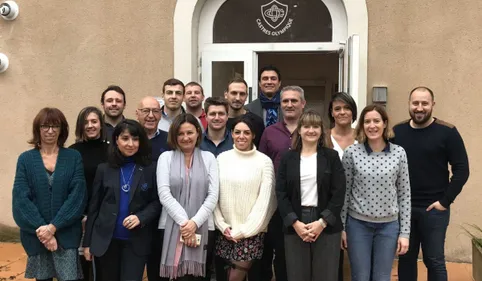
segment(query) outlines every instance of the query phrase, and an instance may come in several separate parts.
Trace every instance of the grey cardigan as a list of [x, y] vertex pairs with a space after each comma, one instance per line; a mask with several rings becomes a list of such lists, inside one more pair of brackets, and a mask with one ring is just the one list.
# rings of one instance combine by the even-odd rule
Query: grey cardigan
[[199, 226], [208, 221], [209, 230], [214, 230], [213, 212], [217, 204], [219, 192], [219, 185], [218, 168], [216, 159], [212, 153], [207, 151], [201, 151], [202, 158], [208, 172], [209, 180], [208, 194], [203, 204], [194, 217], [190, 218], [187, 216], [186, 212], [176, 199], [172, 195], [170, 188], [170, 165], [173, 153], [172, 151], [166, 151], [158, 158], [157, 173], [157, 179], [159, 199], [162, 205], [162, 211], [158, 226], [159, 229], [164, 229], [165, 227], [167, 216], [171, 216], [176, 223], [180, 225], [191, 219]]

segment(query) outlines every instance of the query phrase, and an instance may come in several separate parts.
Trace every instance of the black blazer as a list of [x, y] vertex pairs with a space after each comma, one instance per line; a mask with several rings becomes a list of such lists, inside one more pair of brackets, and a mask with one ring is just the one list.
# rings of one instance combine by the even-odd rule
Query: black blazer
[[[113, 168], [107, 163], [103, 163], [98, 166], [93, 185], [93, 194], [89, 205], [83, 247], [90, 247], [90, 252], [95, 256], [100, 256], [104, 255], [112, 239], [113, 234], [119, 209], [120, 193], [120, 168]], [[161, 211], [161, 205], [158, 197], [156, 177], [156, 164], [154, 163], [146, 167], [137, 166], [133, 176], [133, 180], [129, 204], [129, 213], [137, 215], [141, 224], [130, 231], [131, 236], [129, 240], [132, 244], [134, 251], [139, 255], [145, 255], [149, 254], [151, 246], [152, 234], [151, 227], [146, 227], [159, 222], [154, 219], [158, 218]]]
[[[245, 106], [246, 109], [251, 112], [259, 116], [262, 120], [264, 125], [265, 123], [263, 111], [263, 110], [260, 99], [258, 98]], [[281, 106], [279, 106], [278, 109], [278, 122], [284, 120], [281, 108]], [[262, 136], [258, 137], [261, 138], [261, 137]]]
[[[320, 212], [320, 218], [323, 218], [327, 224], [327, 226], [324, 232], [329, 233], [335, 233], [341, 231], [343, 227], [340, 217], [341, 210], [343, 206], [345, 197], [346, 183], [344, 171], [342, 164], [336, 151], [332, 149], [322, 147], [318, 149], [317, 162], [318, 208]], [[292, 225], [297, 220], [301, 218], [300, 161], [300, 153], [294, 150], [290, 150], [283, 155], [278, 169], [276, 183], [276, 192], [278, 204], [278, 208], [283, 221], [285, 233], [292, 234], [296, 233]]]

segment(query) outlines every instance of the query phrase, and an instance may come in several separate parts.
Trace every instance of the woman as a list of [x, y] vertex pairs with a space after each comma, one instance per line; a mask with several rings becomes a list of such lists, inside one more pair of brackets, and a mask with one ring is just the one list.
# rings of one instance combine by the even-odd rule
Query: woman
[[108, 162], [98, 166], [93, 185], [92, 196], [89, 206], [87, 218], [85, 235], [83, 243], [85, 259], [90, 261], [94, 255], [99, 265], [97, 272], [103, 280], [123, 281], [128, 280], [142, 280], [145, 262], [150, 251], [152, 237], [149, 225], [155, 222], [155, 218], [159, 215], [161, 208], [157, 195], [156, 172], [155, 166], [150, 159], [150, 146], [146, 133], [139, 123], [133, 120], [125, 119], [116, 126], [113, 133], [113, 141], [109, 147]]
[[341, 238], [342, 224], [340, 218], [340, 213], [343, 205], [345, 192], [345, 178], [342, 165], [337, 153], [331, 149], [324, 147], [322, 117], [314, 111], [308, 109], [299, 119], [292, 146], [292, 150], [288, 151], [282, 158], [279, 168], [276, 183], [276, 192], [279, 208], [285, 227], [285, 245], [288, 280], [293, 281], [299, 280], [304, 281], [336, 281], [338, 276], [339, 250], [339, 242]]
[[210, 255], [214, 237], [214, 225], [212, 215], [218, 199], [219, 184], [217, 163], [213, 154], [199, 149], [202, 135], [202, 129], [197, 119], [191, 114], [181, 114], [174, 119], [168, 133], [168, 144], [172, 151], [165, 152], [159, 157], [157, 173], [159, 199], [163, 206], [158, 228], [162, 230], [160, 239], [163, 239], [160, 276], [167, 279], [186, 280], [204, 280], [208, 270], [211, 259]]
[[[82, 157], [88, 197], [87, 204], [88, 205], [92, 196], [92, 186], [97, 168], [98, 165], [107, 161], [107, 157], [108, 143], [105, 139], [104, 132], [104, 123], [101, 112], [97, 107], [89, 106], [81, 110], [78, 116], [77, 120], [75, 133], [77, 142], [69, 147], [78, 151], [79, 151]], [[83, 255], [83, 250], [82, 246], [79, 250], [79, 254], [81, 254], [81, 262], [83, 270], [84, 280], [94, 280], [94, 271], [92, 268], [91, 263], [86, 261]], [[85, 231], [85, 223], [87, 219], [87, 207], [84, 212], [84, 216], [82, 220], [83, 226], [83, 231]], [[99, 275], [95, 280], [100, 281]]]
[[[337, 92], [332, 98], [329, 104], [328, 115], [330, 122], [333, 126], [330, 130], [327, 131], [326, 138], [327, 147], [331, 148], [337, 151], [341, 161], [343, 156], [345, 149], [357, 142], [355, 139], [355, 134], [351, 124], [357, 120], [357, 107], [353, 98], [348, 94], [344, 92]], [[343, 281], [343, 274], [344, 252], [347, 246], [342, 243], [341, 248], [339, 264], [338, 280]], [[342, 237], [344, 233], [342, 232]]]
[[81, 219], [87, 199], [85, 179], [82, 166], [82, 158], [77, 151], [63, 147], [69, 133], [69, 126], [63, 113], [55, 108], [42, 108], [33, 121], [33, 136], [29, 143], [35, 147], [21, 154], [18, 160], [13, 190], [13, 216], [15, 221], [20, 228], [22, 244], [28, 256], [25, 277], [40, 280], [77, 280], [83, 278], [77, 249], [80, 244], [82, 230], [81, 225]]
[[361, 122], [356, 127], [356, 132], [358, 143], [351, 146], [344, 152], [343, 161], [347, 181], [345, 202], [342, 214], [342, 219], [345, 225], [346, 237], [343, 243], [347, 248], [351, 266], [352, 281], [366, 281], [370, 280], [383, 281], [389, 281], [395, 253], [402, 255], [406, 253], [409, 245], [411, 207], [410, 198], [410, 187], [406, 153], [402, 147], [389, 143], [388, 139], [393, 137], [393, 133], [389, 127], [388, 116], [383, 106], [375, 104], [364, 107], [360, 117]]
[[253, 142], [255, 138], [254, 127], [250, 119], [242, 117], [233, 122], [232, 136], [234, 143], [234, 148], [219, 155], [218, 159], [220, 183], [220, 199], [214, 213], [215, 225], [224, 236], [219, 236], [216, 242], [216, 255], [230, 262], [232, 266], [228, 273], [228, 281], [243, 281], [253, 261], [261, 259], [263, 252], [263, 240], [269, 222], [276, 208], [274, 188], [274, 168], [271, 159], [257, 150]]

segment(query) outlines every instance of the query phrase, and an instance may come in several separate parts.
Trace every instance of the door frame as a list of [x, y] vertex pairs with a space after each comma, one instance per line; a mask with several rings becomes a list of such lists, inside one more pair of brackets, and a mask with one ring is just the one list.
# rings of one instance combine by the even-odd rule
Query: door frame
[[[203, 31], [212, 32], [212, 27], [217, 9], [227, 0], [177, 0], [174, 13], [174, 23], [173, 27], [174, 39], [174, 76], [183, 81], [198, 81], [200, 72], [202, 51], [211, 49], [221, 48], [223, 44], [210, 44], [204, 41], [205, 35]], [[327, 51], [331, 47], [342, 44], [347, 44], [337, 34], [345, 33], [346, 37], [351, 34], [359, 34], [358, 87], [358, 96], [357, 101], [358, 107], [362, 108], [366, 105], [367, 95], [367, 70], [368, 48], [368, 12], [365, 0], [319, 0], [324, 2], [331, 14], [334, 28], [333, 40], [341, 40], [329, 43], [259, 43], [277, 52], [285, 50], [284, 48], [294, 48], [297, 52], [309, 49], [313, 51]], [[234, 48], [243, 48], [243, 44], [229, 44]], [[210, 16], [201, 18], [201, 14]], [[259, 44], [250, 44], [254, 48]], [[341, 7], [345, 10], [340, 12]]]

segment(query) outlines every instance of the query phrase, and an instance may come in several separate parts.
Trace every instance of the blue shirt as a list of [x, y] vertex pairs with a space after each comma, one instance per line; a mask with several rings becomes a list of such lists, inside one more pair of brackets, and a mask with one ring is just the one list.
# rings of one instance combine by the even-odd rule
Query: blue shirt
[[128, 240], [130, 235], [129, 230], [123, 226], [123, 222], [125, 218], [129, 216], [129, 201], [130, 193], [132, 188], [129, 188], [128, 192], [123, 191], [122, 186], [126, 184], [132, 187], [134, 169], [135, 169], [135, 163], [129, 159], [120, 169], [120, 185], [119, 187], [120, 191], [120, 195], [119, 210], [116, 221], [116, 225], [114, 231], [113, 238], [124, 240]]
[[200, 149], [206, 151], [212, 152], [216, 158], [220, 153], [233, 149], [233, 140], [230, 131], [226, 129], [225, 135], [223, 140], [216, 146], [209, 138], [208, 133], [208, 129], [206, 129], [206, 131], [203, 135], [201, 144], [200, 145]]
[[168, 133], [158, 129], [155, 135], [150, 139], [152, 151], [151, 158], [153, 162], [157, 163], [159, 156], [165, 151], [169, 150], [167, 143]]

